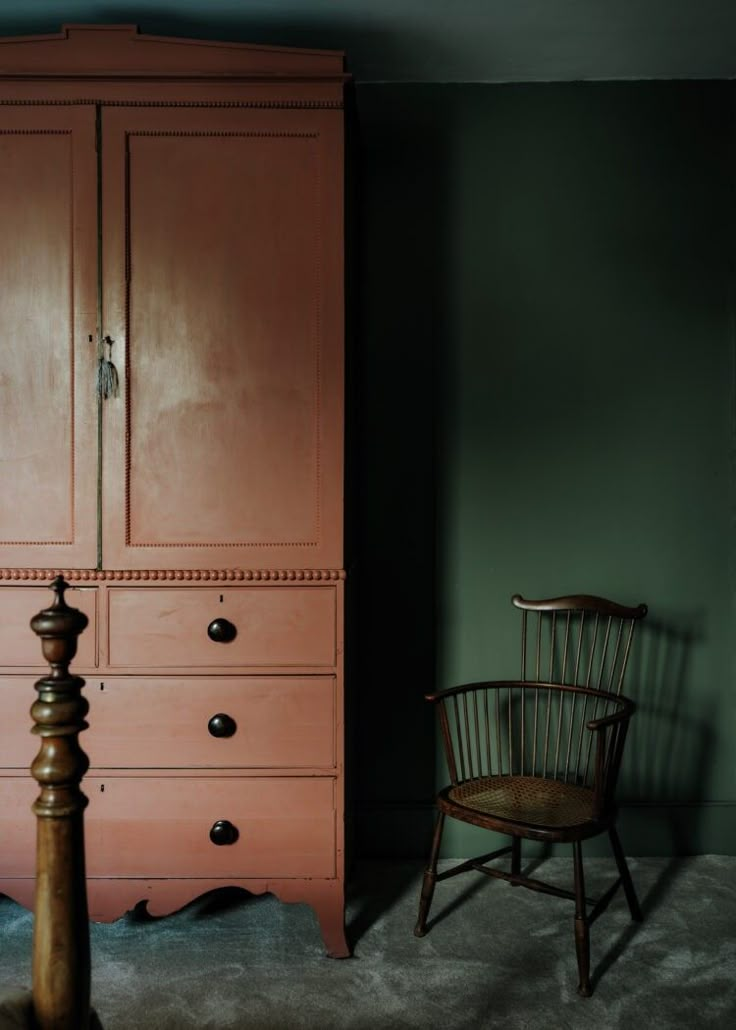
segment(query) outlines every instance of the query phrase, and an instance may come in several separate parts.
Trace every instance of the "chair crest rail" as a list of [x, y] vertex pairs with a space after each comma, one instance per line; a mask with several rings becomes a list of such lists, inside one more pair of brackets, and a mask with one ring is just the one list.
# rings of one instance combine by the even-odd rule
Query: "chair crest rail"
[[648, 609], [647, 604], [640, 604], [636, 606], [625, 606], [595, 595], [577, 594], [537, 600], [527, 599], [516, 593], [511, 598], [513, 605], [521, 610], [545, 612], [586, 611], [597, 612], [601, 615], [621, 618], [640, 619], [646, 616]]
[[621, 693], [636, 625], [647, 613], [647, 606], [643, 604], [631, 608], [597, 596], [580, 594], [541, 600], [529, 600], [516, 593], [511, 601], [521, 612], [521, 678], [577, 685]]

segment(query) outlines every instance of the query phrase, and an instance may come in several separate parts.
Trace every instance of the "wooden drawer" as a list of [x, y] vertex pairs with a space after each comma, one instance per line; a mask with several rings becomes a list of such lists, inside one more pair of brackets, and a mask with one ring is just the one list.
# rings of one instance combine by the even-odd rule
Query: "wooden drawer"
[[[83, 691], [90, 704], [90, 729], [80, 735], [80, 744], [95, 768], [330, 768], [335, 763], [335, 681], [333, 677], [273, 677], [170, 678], [113, 677], [88, 681]], [[28, 676], [0, 676], [0, 702], [6, 734], [1, 761], [4, 768], [28, 769], [39, 748], [39, 738], [31, 733], [30, 708], [37, 695]], [[210, 719], [217, 715], [229, 717], [233, 725], [222, 719], [209, 730]], [[233, 732], [225, 737], [215, 735], [220, 728]]]
[[36, 818], [31, 810], [31, 806], [39, 794], [39, 788], [28, 772], [25, 775], [16, 777], [0, 777], [0, 839], [2, 843], [0, 854], [0, 872], [3, 878], [9, 879], [15, 877], [35, 877], [36, 841]]
[[[335, 833], [334, 782], [331, 778], [189, 778], [101, 777], [86, 776], [82, 788], [91, 801], [85, 814], [87, 874], [92, 877], [328, 877], [335, 876]], [[0, 777], [0, 831], [4, 843], [0, 863], [3, 878], [33, 876], [35, 864], [35, 818], [30, 808], [38, 793], [38, 786], [28, 777]], [[215, 845], [210, 838], [210, 829], [217, 820], [228, 820], [239, 832], [235, 844]]]
[[[33, 685], [35, 681], [32, 675], [16, 676], [0, 676], [0, 707], [3, 723], [3, 737], [0, 764], [3, 768], [29, 770], [31, 762], [38, 752], [41, 738], [31, 733], [34, 723], [30, 715], [30, 708], [38, 696]], [[85, 733], [81, 739], [84, 744]]]
[[[334, 697], [334, 677], [278, 677], [167, 678], [148, 679], [112, 677], [89, 686], [91, 730], [83, 734], [82, 744], [95, 768], [227, 767], [284, 768], [332, 767], [335, 760]], [[209, 728], [212, 717], [226, 716]], [[232, 735], [216, 736], [222, 730]]]
[[[188, 778], [101, 778], [85, 777], [85, 790], [90, 798], [86, 827], [88, 876], [175, 877], [179, 876], [284, 877], [334, 877], [335, 821], [333, 780], [322, 778], [232, 778], [204, 779]], [[210, 829], [219, 820], [227, 820], [237, 828], [238, 838], [234, 844], [214, 845], [210, 839]]]
[[[121, 668], [227, 668], [247, 666], [297, 666], [334, 667], [336, 659], [336, 598], [334, 587], [320, 587], [140, 588], [109, 589], [108, 665]], [[210, 638], [208, 627], [217, 620], [224, 620], [234, 628], [233, 639], [218, 642]]]
[[[36, 666], [45, 669], [40, 640], [30, 628], [30, 619], [41, 610], [52, 605], [53, 595], [46, 585], [33, 586], [0, 586], [0, 667], [23, 667]], [[83, 611], [89, 619], [89, 624], [79, 639], [78, 652], [73, 664], [73, 670], [79, 667], [94, 667], [96, 663], [97, 590], [93, 588], [70, 588], [66, 593], [66, 600], [69, 605]]]

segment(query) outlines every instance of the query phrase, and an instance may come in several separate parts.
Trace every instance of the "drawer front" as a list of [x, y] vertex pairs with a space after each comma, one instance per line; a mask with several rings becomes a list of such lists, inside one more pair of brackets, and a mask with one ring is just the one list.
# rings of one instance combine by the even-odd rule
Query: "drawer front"
[[90, 729], [80, 738], [94, 768], [230, 767], [271, 768], [333, 767], [335, 759], [335, 681], [333, 677], [272, 677], [170, 678], [111, 677], [88, 685]]
[[[82, 748], [88, 754], [92, 768], [331, 768], [335, 762], [335, 681], [333, 677], [273, 677], [166, 678], [113, 677], [89, 681], [83, 691], [90, 704], [90, 728], [79, 735]], [[31, 676], [0, 676], [0, 702], [5, 730], [1, 764], [8, 769], [28, 769], [39, 749], [40, 739], [31, 733], [30, 707], [37, 696]]]
[[334, 667], [336, 659], [336, 595], [333, 587], [305, 587], [155, 588], [112, 588], [108, 591], [109, 605], [108, 664], [113, 667], [138, 668], [169, 668], [261, 666], [297, 666]]
[[[103, 779], [89, 775], [84, 782], [90, 803], [85, 821], [88, 876], [173, 877], [184, 876], [229, 877], [334, 877], [335, 821], [333, 780], [325, 778], [226, 778], [201, 779], [182, 777], [157, 779], [124, 777]], [[219, 821], [227, 821], [238, 831], [235, 843], [216, 845], [210, 839], [211, 828]]]
[[[44, 666], [40, 640], [30, 628], [30, 619], [41, 610], [50, 606], [54, 596], [47, 586], [0, 586], [0, 667], [9, 667]], [[94, 667], [96, 663], [96, 610], [98, 593], [96, 589], [69, 588], [65, 595], [67, 604], [84, 612], [88, 616], [89, 624], [79, 638], [78, 651], [72, 667], [73, 672], [77, 667]]]
[[[307, 877], [332, 878], [335, 874], [335, 835], [334, 780], [327, 778], [207, 778], [103, 778], [88, 775], [82, 785], [90, 802], [85, 812], [85, 836], [87, 871], [89, 877]], [[35, 876], [36, 819], [30, 807], [38, 795], [38, 785], [28, 776], [0, 777], [0, 831], [3, 843], [0, 859], [0, 875], [4, 878]], [[238, 839], [233, 843], [217, 845], [210, 840], [210, 831], [217, 821], [227, 821], [235, 827]]]
[[28, 770], [40, 747], [40, 738], [31, 732], [34, 723], [30, 715], [30, 708], [38, 696], [33, 686], [35, 681], [33, 676], [16, 676], [0, 676], [0, 708], [2, 712], [3, 738], [0, 746], [2, 757], [0, 761], [3, 768]]
[[40, 789], [29, 773], [18, 777], [0, 777], [0, 838], [2, 845], [0, 852], [0, 873], [3, 878], [26, 877], [35, 877], [36, 843], [36, 819], [31, 810], [31, 806], [38, 796]]

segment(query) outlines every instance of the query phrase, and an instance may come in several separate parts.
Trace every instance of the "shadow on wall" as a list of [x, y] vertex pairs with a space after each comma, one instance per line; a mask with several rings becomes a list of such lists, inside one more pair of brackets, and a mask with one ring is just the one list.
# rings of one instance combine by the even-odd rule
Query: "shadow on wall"
[[60, 13], [55, 0], [35, 0], [34, 4], [12, 5], [13, 9], [0, 12], [0, 36], [58, 33], [63, 24], [78, 23], [137, 24], [143, 34], [238, 42], [257, 45], [343, 50], [365, 78], [384, 78], [386, 68], [405, 67], [407, 54], [421, 54], [428, 49], [441, 60], [445, 57], [452, 61], [454, 49], [447, 40], [445, 46], [435, 33], [422, 34], [414, 24], [410, 31], [403, 22], [400, 30], [387, 28], [382, 22], [371, 20], [369, 11], [352, 12], [342, 9], [340, 4], [324, 4], [322, 8], [295, 10], [295, 5], [221, 2], [214, 0], [182, 0], [177, 4], [141, 4], [133, 0], [67, 0]]
[[665, 811], [670, 839], [668, 853], [678, 855], [698, 852], [703, 804], [709, 796], [710, 776], [714, 742], [715, 697], [704, 687], [694, 688], [691, 666], [693, 646], [703, 642], [704, 633], [700, 628], [701, 618], [696, 614], [677, 623], [648, 617], [640, 629], [629, 675], [628, 693], [637, 704], [637, 711], [631, 723], [618, 793], [624, 805], [641, 809], [633, 815], [649, 820], [654, 810]]
[[422, 697], [436, 686], [436, 460], [438, 365], [447, 302], [446, 147], [437, 132], [437, 115], [419, 102], [412, 86], [393, 93], [374, 87], [356, 94], [359, 121], [356, 164], [359, 170], [354, 276], [361, 289], [353, 299], [354, 346], [350, 358], [353, 414], [350, 479], [354, 487], [350, 530], [354, 554], [349, 571], [353, 603], [353, 656], [350, 692], [353, 714], [353, 780], [358, 856], [395, 857], [423, 854], [431, 837], [434, 816], [429, 801], [435, 793], [435, 714]]

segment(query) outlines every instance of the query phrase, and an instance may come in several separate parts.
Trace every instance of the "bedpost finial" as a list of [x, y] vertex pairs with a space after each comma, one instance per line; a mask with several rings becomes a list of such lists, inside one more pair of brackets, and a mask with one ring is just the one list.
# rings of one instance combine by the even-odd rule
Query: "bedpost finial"
[[54, 609], [67, 608], [64, 595], [69, 586], [62, 574], [58, 574], [53, 580], [50, 585], [50, 589], [55, 593], [55, 599], [53, 605]]

